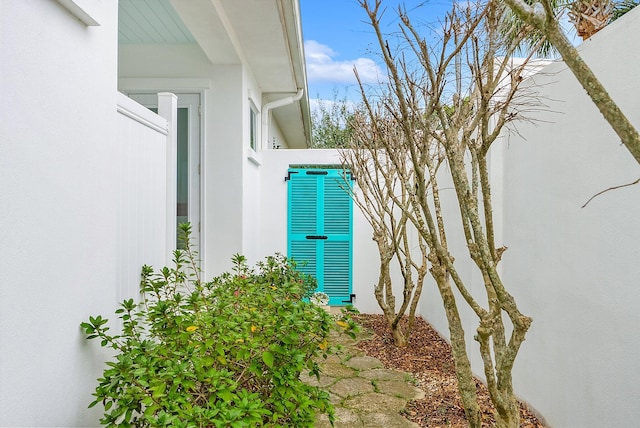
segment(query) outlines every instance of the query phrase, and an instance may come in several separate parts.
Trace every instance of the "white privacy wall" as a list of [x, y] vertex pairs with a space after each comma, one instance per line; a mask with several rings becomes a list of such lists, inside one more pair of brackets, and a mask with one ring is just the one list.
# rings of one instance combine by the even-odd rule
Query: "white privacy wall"
[[116, 295], [117, 231], [116, 217], [118, 196], [117, 172], [112, 165], [117, 158], [116, 68], [117, 2], [92, 2], [92, 10], [101, 26], [88, 28], [56, 1], [20, 0], [0, 3], [0, 93], [2, 97], [0, 120], [0, 231], [0, 426], [98, 426], [99, 409], [86, 409], [106, 355], [95, 343], [87, 343], [78, 324], [93, 314], [111, 314], [115, 308]]
[[[538, 112], [536, 124], [519, 124], [518, 129], [521, 136], [513, 135], [494, 148], [493, 188], [501, 189], [502, 202], [495, 205], [504, 239], [499, 243], [507, 246], [501, 265], [505, 284], [515, 297], [522, 311], [533, 318], [533, 323], [516, 361], [513, 380], [516, 393], [541, 413], [552, 427], [635, 427], [640, 416], [640, 262], [640, 185], [607, 192], [580, 208], [590, 197], [607, 188], [631, 182], [640, 177], [640, 169], [562, 62], [547, 66], [527, 83], [543, 97], [550, 112]], [[640, 28], [640, 10], [634, 10], [581, 45], [581, 53], [634, 125], [640, 128], [640, 49], [628, 41]], [[429, 321], [448, 337], [446, 322], [438, 301], [424, 300], [420, 310]], [[469, 350], [474, 359], [474, 372], [482, 373], [476, 342], [472, 339], [477, 323], [468, 311], [464, 311], [467, 328]], [[459, 243], [454, 249], [457, 263], [463, 263], [464, 246]], [[471, 280], [474, 275], [470, 263], [462, 266], [463, 274]], [[475, 278], [472, 288], [480, 290], [480, 278]]]
[[[259, 221], [258, 258], [261, 259], [277, 252], [287, 255], [287, 200], [288, 192], [287, 184], [284, 179], [290, 165], [335, 165], [341, 163], [337, 150], [314, 150], [266, 150], [261, 153], [262, 159], [262, 165], [260, 171], [261, 190], [260, 195], [260, 217], [255, 219]], [[378, 272], [378, 255], [377, 248], [372, 238], [371, 228], [355, 205], [354, 207], [353, 232], [353, 293], [357, 294], [354, 304], [361, 312], [372, 313], [379, 313], [380, 311], [373, 293], [373, 286], [377, 282]], [[357, 192], [357, 181], [354, 185]]]
[[[549, 122], [519, 128], [525, 140], [512, 138], [505, 154], [505, 243], [509, 248], [504, 257], [505, 280], [511, 285], [524, 311], [532, 316], [534, 321], [515, 371], [516, 390], [542, 412], [553, 427], [636, 426], [640, 415], [640, 252], [640, 185], [605, 193], [581, 208], [588, 199], [601, 190], [634, 181], [640, 177], [640, 168], [587, 97], [563, 64], [554, 64], [530, 83], [540, 85], [540, 93], [558, 102], [549, 101], [549, 108], [559, 113], [547, 113], [541, 119]], [[584, 57], [636, 128], [640, 128], [640, 48], [627, 42], [640, 28], [640, 10], [635, 10], [584, 43], [580, 49]]]
[[[1, 211], [0, 274], [0, 426], [97, 426], [101, 408], [86, 409], [108, 356], [96, 342], [88, 343], [78, 325], [92, 314], [111, 318], [120, 300], [138, 297], [141, 265], [163, 266], [167, 255], [167, 223], [176, 223], [167, 215], [167, 144], [172, 135], [172, 124], [116, 91], [116, 5], [91, 3], [91, 13], [101, 26], [87, 27], [57, 3], [24, 1], [1, 4], [2, 80], [0, 90], [4, 97], [1, 117], [0, 172], [0, 195], [5, 202]], [[48, 65], [46, 78], [42, 77], [42, 63]], [[110, 324], [113, 332], [118, 330], [118, 322]]]

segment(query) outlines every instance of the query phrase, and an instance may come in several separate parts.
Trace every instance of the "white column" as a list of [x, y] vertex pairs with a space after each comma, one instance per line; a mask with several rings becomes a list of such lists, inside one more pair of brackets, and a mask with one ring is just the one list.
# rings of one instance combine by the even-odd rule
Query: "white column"
[[170, 266], [173, 256], [173, 252], [176, 248], [176, 230], [177, 214], [176, 210], [177, 198], [177, 97], [174, 93], [163, 92], [158, 94], [158, 114], [167, 120], [168, 124], [166, 163], [166, 237], [166, 252], [167, 256], [166, 265]]

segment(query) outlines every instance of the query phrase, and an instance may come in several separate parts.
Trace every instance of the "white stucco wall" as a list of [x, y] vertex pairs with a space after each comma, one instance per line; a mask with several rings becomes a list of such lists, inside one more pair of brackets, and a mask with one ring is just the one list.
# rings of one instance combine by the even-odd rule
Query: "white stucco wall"
[[[603, 189], [637, 180], [640, 169], [562, 62], [547, 67], [528, 82], [543, 97], [550, 111], [537, 113], [538, 123], [518, 125], [520, 136], [512, 135], [495, 147], [492, 169], [493, 187], [501, 190], [494, 204], [498, 219], [504, 219], [498, 228], [508, 249], [501, 264], [505, 284], [515, 297], [521, 310], [534, 320], [515, 365], [514, 382], [516, 393], [540, 412], [552, 427], [635, 426], [640, 415], [640, 375], [637, 369], [640, 358], [640, 336], [635, 332], [640, 323], [638, 279], [640, 275], [640, 189], [637, 185], [601, 195], [584, 208], [580, 207], [592, 196]], [[637, 71], [640, 60], [640, 50], [628, 43], [630, 35], [636, 33], [640, 24], [640, 10], [635, 10], [580, 46], [581, 53], [636, 127], [640, 127], [640, 76]], [[431, 286], [421, 305], [421, 311], [433, 325], [447, 336], [447, 326], [440, 302], [429, 298], [436, 289]], [[476, 342], [471, 339], [478, 323], [467, 309], [463, 309], [469, 350], [476, 374], [483, 372]], [[462, 243], [457, 241], [453, 250], [464, 276], [471, 278], [472, 287], [479, 290], [480, 279], [474, 274]]]
[[[639, 178], [640, 168], [562, 63], [550, 66], [530, 83], [540, 85], [540, 93], [558, 102], [549, 101], [549, 108], [557, 112], [541, 115], [547, 122], [518, 128], [526, 140], [512, 138], [505, 156], [505, 242], [509, 248], [504, 257], [505, 280], [511, 285], [523, 310], [534, 318], [534, 322], [515, 369], [515, 389], [545, 415], [552, 427], [636, 426], [640, 415], [640, 374], [637, 369], [640, 360], [639, 311], [640, 245], [640, 187], [636, 186], [608, 192], [595, 199], [585, 208], [580, 207], [594, 194], [609, 187], [628, 183]], [[635, 10], [581, 45], [581, 53], [634, 125], [640, 128], [640, 74], [640, 50], [627, 40], [640, 29], [640, 10]]]
[[[257, 261], [258, 248], [259, 222], [261, 208], [259, 201], [262, 184], [260, 177], [260, 171], [263, 151], [261, 148], [266, 146], [266, 136], [262, 124], [263, 98], [259, 86], [247, 68], [244, 69], [242, 108], [242, 139], [238, 142], [241, 155], [243, 172], [242, 179], [243, 184], [242, 191], [242, 249], [240, 253], [246, 257], [251, 265]], [[253, 107], [255, 113], [256, 151], [250, 148], [250, 112]], [[228, 261], [234, 253], [228, 253], [226, 257]]]
[[[258, 258], [262, 259], [277, 252], [287, 255], [287, 184], [284, 179], [290, 165], [312, 164], [327, 165], [341, 164], [337, 150], [268, 150], [262, 152], [263, 165], [260, 169], [261, 192], [260, 197], [259, 235], [258, 242], [259, 247]], [[373, 286], [377, 281], [378, 270], [377, 263], [378, 258], [377, 248], [371, 237], [371, 230], [369, 225], [364, 219], [358, 209], [354, 205], [353, 234], [353, 291], [356, 295], [354, 305], [362, 312], [379, 314], [380, 310], [373, 294]], [[357, 181], [354, 185], [357, 192]]]
[[209, 278], [229, 269], [231, 265], [230, 258], [233, 253], [243, 253], [242, 242], [243, 217], [242, 213], [244, 169], [243, 145], [244, 125], [243, 107], [246, 102], [246, 94], [243, 90], [242, 66], [216, 66], [212, 79], [212, 91], [206, 96], [202, 178], [203, 182], [203, 253], [205, 278]]
[[117, 192], [117, 172], [111, 165], [117, 154], [116, 72], [117, 2], [92, 3], [92, 7], [101, 26], [87, 28], [56, 1], [21, 0], [0, 2], [0, 93], [2, 97], [0, 120], [0, 230], [0, 392], [0, 426], [97, 426], [100, 409], [87, 410], [97, 378], [102, 372], [105, 355], [96, 344], [86, 342], [79, 326], [90, 314], [112, 314], [116, 304]]
[[166, 78], [170, 77], [191, 78], [198, 78], [213, 75], [213, 66], [204, 53], [197, 44], [150, 44], [146, 45], [134, 44], [119, 45], [118, 54], [118, 77], [133, 78]]
[[283, 135], [278, 123], [274, 119], [269, 127], [269, 135], [267, 140], [265, 143], [265, 149], [287, 149], [288, 145], [286, 140]]

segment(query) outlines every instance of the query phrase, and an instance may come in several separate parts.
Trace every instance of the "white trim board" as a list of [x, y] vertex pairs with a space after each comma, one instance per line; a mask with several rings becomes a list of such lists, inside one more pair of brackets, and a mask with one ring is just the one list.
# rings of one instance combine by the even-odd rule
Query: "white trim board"
[[95, 19], [96, 14], [95, 9], [95, 0], [57, 0], [59, 4], [60, 4], [64, 7], [72, 14], [87, 26], [98, 26], [102, 25]]
[[168, 124], [167, 120], [154, 113], [147, 108], [118, 91], [117, 108], [118, 113], [128, 117], [137, 122], [165, 135], [168, 135]]
[[157, 92], [163, 90], [169, 90], [172, 92], [197, 92], [211, 88], [211, 80], [207, 78], [120, 78], [118, 81], [118, 90], [126, 92]]

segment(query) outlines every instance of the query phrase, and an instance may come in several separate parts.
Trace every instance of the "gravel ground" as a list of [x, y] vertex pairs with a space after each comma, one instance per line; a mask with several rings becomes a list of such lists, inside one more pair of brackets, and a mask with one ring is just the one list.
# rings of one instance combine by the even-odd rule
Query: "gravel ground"
[[[405, 410], [404, 416], [423, 427], [468, 427], [458, 391], [450, 345], [422, 318], [417, 318], [407, 347], [399, 348], [395, 346], [389, 329], [383, 316], [361, 314], [356, 317], [360, 324], [374, 333], [371, 339], [361, 341], [358, 345], [367, 355], [378, 358], [386, 368], [396, 369], [413, 374], [418, 386], [427, 393], [424, 399], [410, 401]], [[489, 399], [487, 388], [480, 381], [476, 380], [480, 406], [483, 412], [483, 426], [490, 427], [496, 425], [493, 415], [494, 409]], [[521, 404], [521, 428], [545, 428], [544, 424]]]

